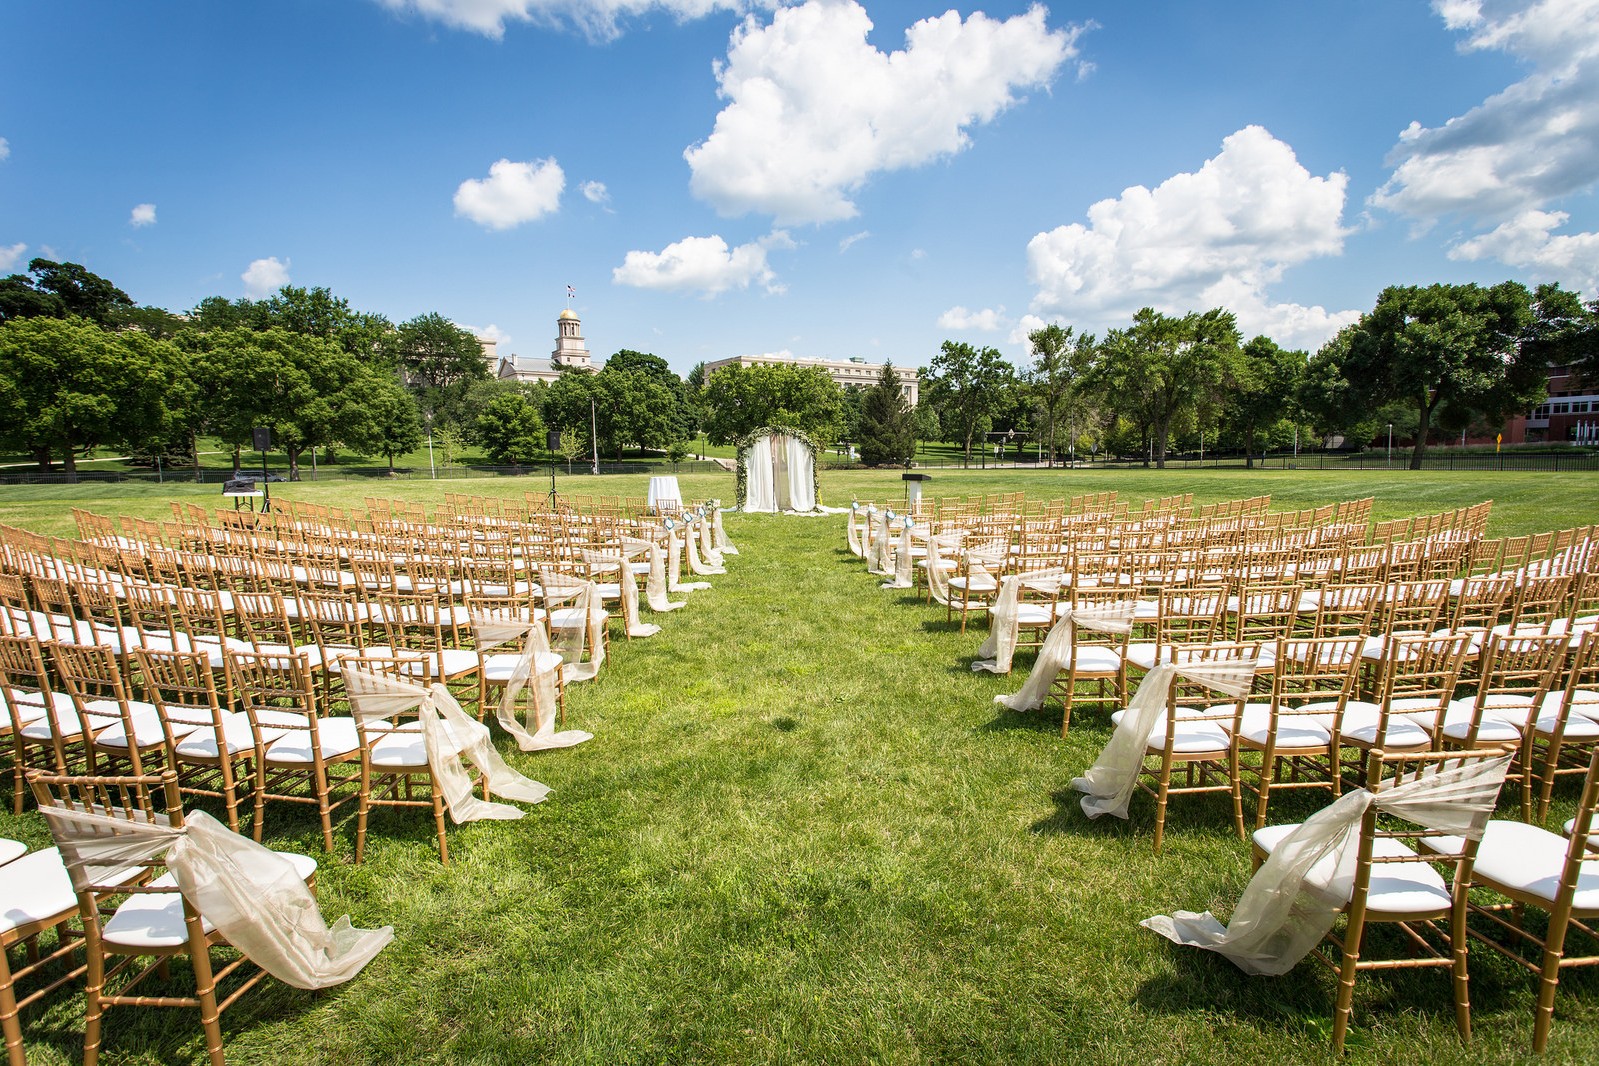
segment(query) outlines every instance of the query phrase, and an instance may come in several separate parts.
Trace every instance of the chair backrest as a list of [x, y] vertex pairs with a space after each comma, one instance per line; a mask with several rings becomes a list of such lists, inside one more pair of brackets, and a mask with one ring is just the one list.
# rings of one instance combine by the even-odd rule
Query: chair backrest
[[266, 653], [229, 650], [224, 655], [228, 688], [237, 705], [249, 718], [254, 735], [261, 737], [264, 722], [269, 721], [272, 729], [283, 737], [295, 733], [307, 733], [312, 767], [320, 766], [322, 759], [319, 709], [315, 683], [310, 667], [310, 657], [305, 653]]
[[174, 749], [181, 738], [197, 729], [211, 729], [219, 740], [227, 735], [224, 708], [231, 705], [231, 699], [224, 700], [219, 694], [208, 654], [204, 651], [156, 650], [140, 648], [135, 653], [144, 688], [159, 712], [169, 751]]
[[1470, 728], [1464, 742], [1468, 747], [1476, 745], [1485, 716], [1495, 712], [1508, 712], [1519, 717], [1536, 716], [1551, 688], [1556, 686], [1558, 673], [1567, 656], [1569, 639], [1565, 634], [1518, 634], [1492, 633], [1483, 650], [1481, 673], [1473, 701]]
[[[135, 826], [153, 824], [181, 827], [185, 821], [176, 774], [169, 769], [156, 774], [115, 776], [28, 774], [29, 783], [41, 812], [54, 810], [83, 811]], [[97, 939], [103, 897], [144, 892], [172, 892], [171, 886], [151, 887], [147, 882], [165, 864], [158, 858], [113, 857], [101, 862], [76, 860], [75, 853], [102, 845], [114, 846], [123, 835], [113, 826], [49, 819], [50, 827], [80, 898], [80, 913], [92, 938]], [[200, 932], [198, 919], [192, 923], [191, 934]]]
[[1389, 637], [1384, 659], [1379, 700], [1383, 711], [1377, 746], [1381, 747], [1386, 736], [1386, 724], [1395, 700], [1405, 700], [1404, 713], [1432, 713], [1442, 716], [1451, 699], [1472, 640], [1470, 633], [1399, 634]]
[[1278, 641], [1271, 676], [1273, 713], [1289, 715], [1301, 713], [1300, 708], [1320, 705], [1323, 709], [1316, 713], [1326, 716], [1325, 704], [1336, 703], [1339, 713], [1354, 694], [1359, 675], [1364, 639], [1360, 635], [1304, 638], [1285, 638]]

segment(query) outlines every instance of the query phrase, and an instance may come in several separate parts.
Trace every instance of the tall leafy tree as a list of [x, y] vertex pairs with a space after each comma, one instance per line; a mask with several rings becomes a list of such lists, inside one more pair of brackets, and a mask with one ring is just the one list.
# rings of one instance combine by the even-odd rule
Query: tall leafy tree
[[30, 261], [27, 275], [13, 274], [0, 281], [0, 322], [16, 318], [39, 317], [63, 318], [77, 316], [105, 327], [117, 326], [126, 314], [135, 308], [132, 299], [113, 283], [75, 263], [60, 263], [44, 258], [35, 258]]
[[436, 396], [456, 381], [484, 379], [489, 375], [482, 347], [474, 335], [435, 312], [418, 316], [400, 324], [388, 338], [394, 361], [425, 404], [437, 407]]
[[33, 317], [0, 323], [0, 442], [32, 456], [45, 471], [58, 456], [69, 476], [75, 476], [77, 454], [98, 445], [134, 446], [166, 434], [175, 415], [169, 404], [184, 395], [176, 386], [179, 356], [169, 343], [134, 332], [111, 332], [84, 318]]
[[1532, 297], [1520, 283], [1506, 282], [1486, 288], [1474, 284], [1389, 287], [1379, 295], [1376, 305], [1349, 332], [1342, 349], [1341, 373], [1365, 407], [1373, 409], [1385, 402], [1404, 402], [1417, 416], [1410, 468], [1421, 469], [1430, 431], [1436, 426], [1455, 430], [1477, 417], [1495, 423], [1543, 398], [1548, 368], [1530, 332], [1535, 320]]
[[945, 432], [962, 445], [965, 458], [969, 463], [973, 441], [988, 431], [1006, 390], [1012, 381], [1013, 373], [998, 351], [992, 348], [975, 349], [964, 342], [945, 341], [924, 378], [924, 396], [939, 407], [941, 423]]
[[545, 428], [538, 409], [526, 396], [517, 391], [494, 396], [477, 418], [476, 435], [491, 461], [497, 464], [520, 464], [532, 462], [545, 443]]
[[898, 377], [890, 363], [885, 363], [877, 383], [864, 393], [861, 407], [859, 437], [861, 459], [867, 466], [908, 464], [914, 455], [916, 439], [916, 424], [905, 399]]
[[361, 455], [379, 454], [387, 458], [390, 477], [395, 475], [395, 456], [412, 452], [422, 444], [425, 436], [419, 410], [411, 394], [392, 376], [381, 371], [367, 369], [364, 373], [365, 381], [360, 384], [360, 402], [350, 406], [341, 430], [343, 442]]
[[786, 425], [802, 430], [820, 445], [828, 445], [838, 438], [843, 422], [842, 390], [821, 368], [782, 364], [760, 364], [726, 367], [709, 376], [704, 393], [707, 432], [711, 441], [724, 444], [766, 425]]
[[1041, 428], [1050, 466], [1054, 464], [1057, 452], [1057, 431], [1059, 423], [1065, 420], [1070, 407], [1076, 399], [1078, 377], [1090, 360], [1096, 342], [1091, 334], [1078, 335], [1074, 346], [1072, 327], [1052, 324], [1031, 332], [1027, 337], [1035, 360], [1027, 375], [1027, 381], [1035, 411], [1034, 423]]
[[1253, 467], [1258, 437], [1269, 426], [1294, 413], [1294, 402], [1306, 364], [1306, 354], [1302, 351], [1284, 349], [1263, 334], [1252, 339], [1240, 349], [1226, 373], [1224, 407], [1227, 420], [1234, 427], [1246, 452], [1246, 467]]
[[1219, 391], [1228, 362], [1237, 352], [1239, 336], [1233, 314], [1220, 309], [1173, 318], [1146, 307], [1135, 314], [1131, 327], [1111, 331], [1101, 344], [1089, 376], [1098, 395], [1137, 427], [1146, 449], [1146, 466], [1151, 455], [1157, 468], [1164, 468], [1172, 429], [1184, 419], [1196, 417], [1200, 404]]

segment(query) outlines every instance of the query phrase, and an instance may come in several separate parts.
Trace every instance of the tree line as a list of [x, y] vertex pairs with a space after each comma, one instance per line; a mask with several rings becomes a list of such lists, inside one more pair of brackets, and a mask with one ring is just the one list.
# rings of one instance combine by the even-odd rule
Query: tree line
[[531, 464], [552, 457], [550, 430], [561, 434], [555, 456], [622, 458], [628, 448], [684, 458], [697, 438], [724, 445], [766, 425], [793, 426], [820, 442], [851, 442], [871, 465], [909, 463], [919, 441], [951, 442], [967, 456], [999, 443], [1013, 456], [1021, 446], [1049, 462], [1086, 455], [1135, 455], [1158, 467], [1174, 451], [1260, 452], [1337, 438], [1363, 446], [1391, 425], [1419, 465], [1429, 440], [1493, 432], [1508, 417], [1541, 401], [1549, 367], [1565, 366], [1599, 380], [1599, 303], [1552, 285], [1389, 287], [1368, 312], [1314, 353], [1283, 348], [1264, 335], [1244, 342], [1232, 313], [1220, 308], [1175, 317], [1145, 308], [1127, 325], [1099, 336], [1057, 323], [1029, 334], [1031, 363], [1019, 370], [992, 348], [948, 341], [920, 372], [921, 402], [911, 409], [889, 363], [873, 387], [841, 389], [820, 367], [778, 363], [725, 367], [708, 376], [703, 363], [681, 378], [658, 355], [626, 349], [615, 352], [596, 373], [566, 368], [553, 383], [493, 379], [476, 337], [434, 312], [395, 325], [382, 315], [359, 311], [324, 288], [284, 287], [265, 300], [208, 298], [183, 315], [136, 305], [122, 290], [79, 265], [34, 258], [27, 272], [0, 279], [0, 448], [75, 473], [77, 458], [95, 446], [123, 447], [140, 461], [199, 465], [200, 438], [220, 439], [239, 463], [255, 426], [269, 427], [295, 478], [301, 466], [334, 449], [394, 460], [419, 448], [428, 433], [448, 466], [471, 444], [501, 465]]
[[1583, 304], [1579, 295], [1549, 283], [1530, 290], [1515, 281], [1487, 287], [1472, 284], [1389, 287], [1379, 295], [1375, 306], [1313, 353], [1285, 349], [1264, 335], [1244, 342], [1233, 314], [1221, 308], [1175, 316], [1142, 308], [1128, 325], [1097, 336], [1054, 324], [1031, 332], [1032, 365], [1018, 373], [993, 350], [950, 341], [921, 373], [923, 398], [940, 425], [935, 438], [960, 444], [965, 454], [1001, 436], [1022, 436], [1051, 462], [1063, 455], [1132, 455], [1161, 468], [1172, 451], [1240, 451], [1248, 457], [1305, 443], [1341, 440], [1356, 448], [1380, 438], [1386, 426], [1411, 444], [1411, 467], [1420, 468], [1427, 445], [1464, 434], [1493, 436], [1509, 417], [1542, 401], [1551, 368], [1565, 366], [1588, 383], [1599, 383], [1599, 300]]

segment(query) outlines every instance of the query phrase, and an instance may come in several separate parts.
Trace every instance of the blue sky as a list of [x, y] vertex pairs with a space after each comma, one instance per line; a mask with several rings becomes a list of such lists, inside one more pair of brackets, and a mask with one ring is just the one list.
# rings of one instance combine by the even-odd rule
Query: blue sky
[[506, 338], [500, 350], [547, 356], [569, 283], [596, 357], [624, 347], [656, 352], [682, 373], [701, 360], [769, 352], [926, 365], [946, 338], [993, 346], [1024, 364], [1026, 329], [1049, 320], [1103, 332], [1147, 304], [1172, 313], [1228, 306], [1246, 331], [1312, 349], [1392, 284], [1553, 280], [1599, 295], [1599, 0], [1348, 0], [1336, 4], [1167, 2], [997, 3], [951, 9], [937, 3], [824, 0], [778, 6], [733, 0], [177, 0], [136, 4], [56, 0], [0, 6], [0, 271], [22, 270], [34, 255], [83, 263], [146, 303], [183, 311], [208, 296], [263, 295], [282, 282], [321, 287], [398, 321], [431, 311]]

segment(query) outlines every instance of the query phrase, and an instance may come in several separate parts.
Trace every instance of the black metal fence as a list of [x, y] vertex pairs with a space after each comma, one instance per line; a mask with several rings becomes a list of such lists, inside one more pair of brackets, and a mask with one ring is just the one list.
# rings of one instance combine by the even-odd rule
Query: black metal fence
[[[1599, 453], [1587, 452], [1518, 454], [1506, 452], [1497, 454], [1445, 453], [1424, 456], [1422, 470], [1449, 471], [1577, 472], [1599, 471]], [[1352, 471], [1365, 470], [1408, 470], [1411, 456], [1407, 448], [1402, 455], [1397, 449], [1391, 456], [1384, 452], [1340, 453], [1309, 452], [1255, 455], [1252, 469], [1267, 469]], [[917, 456], [915, 466], [920, 469], [1001, 469], [1008, 470], [1047, 469], [1043, 460], [975, 458], [968, 462], [955, 458]], [[1212, 469], [1243, 470], [1251, 466], [1243, 455], [1199, 456], [1167, 455], [1165, 470]], [[1154, 468], [1141, 458], [1079, 459], [1069, 464], [1058, 457], [1054, 469], [1070, 468], [1080, 470]], [[835, 456], [821, 459], [821, 467], [832, 470], [865, 469], [860, 462]]]
[[[0, 485], [30, 485], [124, 483], [129, 482], [187, 484], [200, 483], [220, 486], [234, 476], [231, 470], [202, 469], [198, 474], [192, 469], [98, 471], [81, 469], [72, 475], [58, 468], [50, 471], [14, 467], [0, 469]], [[549, 477], [549, 464], [519, 466], [474, 466], [397, 467], [392, 475], [396, 479], [530, 477]], [[304, 482], [367, 479], [390, 480], [388, 466], [357, 466], [338, 464], [313, 469], [307, 465], [300, 468], [299, 479]], [[664, 464], [602, 461], [598, 465], [599, 474], [644, 474], [679, 471], [692, 464]], [[577, 461], [569, 465], [564, 462], [556, 463], [556, 473], [562, 477], [593, 474], [595, 469], [590, 461]], [[287, 478], [287, 467], [280, 467], [271, 471], [274, 481]], [[257, 476], [245, 470], [244, 477]]]

